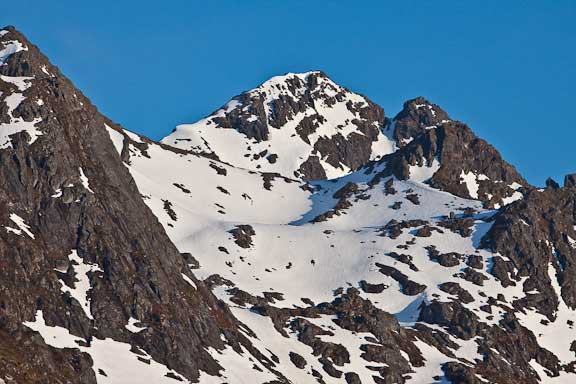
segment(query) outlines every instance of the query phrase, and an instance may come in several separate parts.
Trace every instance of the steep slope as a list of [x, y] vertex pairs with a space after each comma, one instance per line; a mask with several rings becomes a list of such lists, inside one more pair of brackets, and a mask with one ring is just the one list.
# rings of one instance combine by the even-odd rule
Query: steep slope
[[105, 120], [84, 96], [21, 34], [10, 27], [0, 31], [0, 106], [2, 146], [0, 150], [0, 333], [3, 337], [0, 352], [0, 379], [10, 383], [124, 383], [193, 381], [206, 374], [218, 374], [223, 368], [212, 356], [231, 347], [253, 357], [247, 368], [258, 367], [264, 376], [278, 377], [267, 366], [273, 363], [253, 348], [227, 307], [213, 296], [203, 283], [194, 277], [185, 258], [178, 251], [141, 198], [135, 183], [121, 161], [105, 128]]
[[252, 90], [240, 94], [208, 117], [194, 124], [178, 126], [175, 131], [162, 142], [183, 149], [191, 149], [214, 154], [221, 160], [241, 168], [278, 173], [286, 177], [313, 180], [339, 177], [357, 169], [371, 159], [376, 159], [394, 150], [394, 143], [380, 131], [385, 124], [384, 110], [371, 101], [336, 84], [323, 73], [316, 71], [274, 77]]

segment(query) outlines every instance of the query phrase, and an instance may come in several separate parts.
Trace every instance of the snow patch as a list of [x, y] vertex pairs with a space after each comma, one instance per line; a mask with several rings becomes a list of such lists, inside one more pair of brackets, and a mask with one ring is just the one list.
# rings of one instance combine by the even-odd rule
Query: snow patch
[[7, 227], [6, 228], [9, 232], [13, 232], [19, 235], [23, 232], [27, 234], [30, 238], [35, 239], [35, 238], [34, 234], [30, 231], [30, 228], [21, 217], [13, 213], [14, 214], [11, 214], [9, 218], [13, 222], [18, 226], [19, 230], [17, 230]]
[[34, 77], [19, 77], [13, 76], [15, 77], [0, 75], [0, 79], [5, 82], [12, 83], [10, 84], [16, 85], [20, 92], [23, 92], [27, 90], [31, 86], [30, 81], [34, 79]]
[[464, 170], [463, 169], [460, 175], [460, 183], [465, 183], [467, 187], [468, 191], [470, 197], [474, 199], [478, 199], [478, 194], [479, 186], [477, 182], [477, 176], [475, 173], [471, 172], [464, 172]]
[[[12, 147], [11, 136], [23, 131], [27, 132], [30, 137], [29, 145], [35, 142], [38, 137], [43, 134], [35, 127], [41, 120], [41, 118], [36, 118], [31, 121], [25, 121], [20, 117], [14, 116], [14, 112], [18, 107], [26, 98], [21, 92], [26, 91], [31, 85], [32, 77], [13, 77], [0, 75], [0, 80], [12, 84], [16, 86], [20, 92], [15, 92], [9, 95], [5, 96], [3, 100], [7, 107], [8, 107], [7, 114], [10, 118], [10, 122], [6, 123], [0, 123], [0, 149]], [[0, 64], [2, 61], [0, 51]]]
[[4, 64], [8, 57], [18, 52], [22, 51], [26, 51], [29, 49], [20, 42], [15, 40], [13, 41], [1, 42], [5, 46], [4, 47], [0, 52], [0, 65]]
[[423, 183], [431, 178], [440, 168], [440, 163], [435, 157], [431, 164], [426, 165], [428, 166], [416, 166], [418, 165], [412, 166], [412, 164], [409, 168], [410, 179], [414, 181]]
[[88, 178], [86, 177], [82, 168], [83, 167], [79, 167], [80, 177], [83, 187], [88, 191], [92, 193], [94, 193], [90, 187]]
[[57, 198], [61, 197], [63, 193], [61, 188], [60, 188], [58, 189], [57, 189], [53, 195], [50, 196], [53, 198]]
[[61, 286], [61, 292], [68, 293], [80, 304], [88, 318], [92, 319], [89, 295], [89, 292], [91, 288], [90, 280], [89, 276], [95, 272], [102, 271], [97, 265], [93, 264], [85, 263], [83, 259], [79, 257], [76, 250], [72, 250], [68, 257], [71, 263], [73, 272], [75, 276], [74, 288], [71, 288], [64, 284]]
[[502, 198], [502, 201], [504, 206], [510, 204], [515, 201], [520, 200], [525, 196], [520, 192], [516, 191], [511, 196]]
[[41, 69], [43, 73], [44, 73], [50, 76], [54, 76], [48, 72], [46, 65], [42, 65]]
[[147, 329], [147, 327], [145, 326], [139, 326], [135, 324], [141, 323], [138, 320], [131, 317], [130, 317], [126, 326], [125, 324], [125, 328], [129, 331], [133, 333], [137, 333], [143, 330]]
[[118, 153], [119, 154], [123, 153], [122, 152], [124, 140], [124, 136], [119, 132], [115, 130], [109, 126], [105, 124], [105, 127], [115, 148]]
[[188, 276], [183, 273], [181, 274], [184, 280], [188, 283], [195, 289], [197, 290], [198, 289], [196, 285], [193, 280], [188, 277]]

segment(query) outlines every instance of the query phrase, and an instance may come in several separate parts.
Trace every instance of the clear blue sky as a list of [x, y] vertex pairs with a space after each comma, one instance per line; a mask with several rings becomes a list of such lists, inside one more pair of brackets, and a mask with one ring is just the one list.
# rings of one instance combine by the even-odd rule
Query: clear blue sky
[[179, 123], [193, 122], [216, 109], [230, 98], [276, 74], [321, 69], [342, 85], [366, 95], [384, 108], [388, 116], [396, 115], [405, 99], [422, 95], [444, 108], [452, 117], [467, 122], [477, 133], [495, 146], [531, 182], [540, 186], [549, 174], [560, 181], [565, 173], [576, 172], [576, 0], [530, 1], [301, 1], [297, 0], [221, 1], [41, 1], [19, 0], [9, 12], [0, 12], [0, 24], [16, 26], [46, 53], [104, 113], [127, 128], [157, 139], [167, 134]]

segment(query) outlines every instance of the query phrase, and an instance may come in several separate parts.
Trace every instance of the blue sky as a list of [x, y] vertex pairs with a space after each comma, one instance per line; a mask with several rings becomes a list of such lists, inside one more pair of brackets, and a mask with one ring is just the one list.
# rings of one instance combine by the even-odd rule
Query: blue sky
[[277, 74], [321, 69], [340, 84], [365, 95], [385, 108], [387, 116], [394, 116], [406, 99], [421, 95], [438, 104], [453, 117], [469, 124], [477, 134], [491, 143], [532, 183], [542, 185], [547, 175], [562, 180], [564, 174], [576, 171], [576, 49], [576, 0], [532, 1], [353, 1], [276, 0], [234, 1], [112, 1], [82, 2], [63, 0], [55, 2], [19, 0], [13, 11], [0, 13], [0, 24], [16, 26], [46, 53], [106, 115], [129, 129], [157, 139], [169, 133], [177, 124], [193, 122], [216, 109], [233, 96]]

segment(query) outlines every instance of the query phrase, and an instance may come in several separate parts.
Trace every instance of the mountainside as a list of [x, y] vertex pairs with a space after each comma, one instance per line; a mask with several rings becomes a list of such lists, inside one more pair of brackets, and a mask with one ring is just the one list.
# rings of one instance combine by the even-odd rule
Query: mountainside
[[85, 383], [172, 382], [183, 378], [197, 379], [201, 371], [215, 375], [222, 368], [207, 349], [222, 350], [228, 346], [252, 348], [227, 307], [223, 306], [191, 272], [185, 257], [179, 253], [149, 209], [145, 205], [135, 184], [114, 148], [105, 127], [105, 120], [90, 103], [39, 51], [14, 29], [8, 28], [1, 32], [2, 56], [1, 76], [3, 112], [1, 129], [3, 146], [0, 157], [0, 257], [2, 261], [0, 302], [1, 330], [3, 344], [0, 362], [0, 376], [7, 382]]
[[551, 179], [543, 190], [533, 187], [487, 143], [435, 105], [420, 97], [406, 102], [395, 118], [387, 119], [381, 107], [337, 85], [320, 72], [280, 76], [238, 96], [221, 109], [197, 124], [180, 126], [160, 144], [129, 131], [104, 116], [21, 33], [10, 27], [0, 30], [0, 282], [0, 383], [385, 383], [570, 383], [576, 379], [576, 340], [573, 329], [576, 318], [576, 176], [568, 175], [562, 188]]

